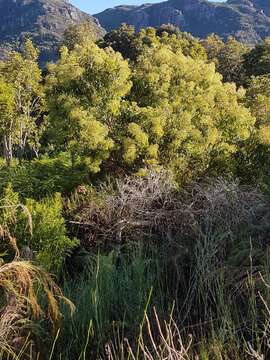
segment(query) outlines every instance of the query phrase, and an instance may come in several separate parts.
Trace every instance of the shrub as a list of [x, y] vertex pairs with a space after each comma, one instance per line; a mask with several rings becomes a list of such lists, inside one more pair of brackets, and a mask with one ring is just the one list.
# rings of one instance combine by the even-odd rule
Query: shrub
[[2, 193], [7, 184], [11, 183], [14, 190], [19, 193], [22, 198], [31, 198], [40, 199], [52, 195], [56, 192], [67, 193], [73, 191], [75, 187], [83, 183], [87, 178], [87, 170], [82, 166], [77, 166], [73, 167], [71, 160], [66, 154], [62, 154], [59, 157], [51, 159], [47, 158], [37, 159], [30, 162], [24, 162], [21, 166], [16, 163], [10, 168], [3, 166], [1, 167], [0, 184], [0, 193]]
[[[2, 215], [12, 215], [11, 211], [23, 206], [19, 204], [12, 205], [10, 201], [12, 192], [10, 187], [7, 192], [6, 204], [1, 206], [0, 238], [2, 243], [6, 243], [12, 247], [15, 252], [14, 256], [8, 261], [4, 260], [3, 254], [0, 255], [0, 355], [1, 359], [7, 359], [31, 358], [39, 351], [37, 337], [40, 329], [36, 320], [45, 320], [47, 325], [47, 330], [51, 330], [59, 325], [59, 321], [61, 317], [60, 306], [60, 302], [63, 301], [68, 305], [69, 310], [73, 310], [74, 306], [68, 299], [64, 297], [61, 290], [48, 273], [41, 268], [28, 261], [23, 261], [16, 240], [12, 234], [13, 231], [7, 217]], [[16, 194], [13, 193], [13, 199], [16, 199]], [[14, 216], [12, 222], [16, 221]], [[48, 326], [51, 322], [52, 328]], [[8, 210], [5, 214], [2, 211]]]
[[33, 233], [28, 242], [30, 247], [33, 251], [35, 259], [48, 271], [53, 273], [59, 275], [63, 267], [66, 258], [78, 243], [77, 239], [70, 239], [67, 235], [64, 218], [62, 216], [62, 202], [60, 193], [53, 196], [53, 197], [45, 199], [39, 202], [30, 199], [26, 201], [26, 206], [31, 214], [33, 223]]
[[26, 258], [35, 259], [40, 265], [50, 272], [59, 275], [63, 267], [66, 257], [77, 244], [77, 239], [70, 239], [67, 235], [64, 218], [62, 216], [62, 202], [60, 194], [57, 194], [52, 197], [44, 199], [39, 202], [30, 198], [24, 204], [19, 202], [19, 198], [18, 194], [14, 192], [10, 185], [5, 189], [2, 201], [3, 207], [1, 208], [0, 219], [0, 223], [9, 228], [10, 233], [8, 237], [17, 239], [19, 248], [24, 250]]

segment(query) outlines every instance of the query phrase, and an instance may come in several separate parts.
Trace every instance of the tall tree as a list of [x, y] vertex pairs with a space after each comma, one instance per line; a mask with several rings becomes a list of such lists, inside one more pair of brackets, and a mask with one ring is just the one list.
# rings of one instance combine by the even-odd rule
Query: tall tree
[[250, 52], [245, 55], [244, 63], [244, 67], [246, 72], [249, 77], [254, 76], [266, 75], [266, 74], [270, 73], [270, 37], [268, 37], [261, 43], [256, 45]]
[[15, 94], [14, 99], [14, 105], [15, 111], [13, 117], [14, 117], [13, 121], [17, 123], [17, 133], [12, 134], [16, 140], [14, 143], [18, 148], [18, 156], [21, 160], [24, 156], [27, 145], [37, 155], [38, 153], [40, 132], [43, 128], [37, 123], [43, 109], [43, 94], [41, 71], [38, 65], [38, 52], [35, 48], [30, 40], [27, 40], [24, 45], [23, 53], [13, 52], [9, 53], [7, 61], [0, 63], [0, 74], [6, 79], [4, 80], [13, 86]]
[[257, 139], [256, 143], [264, 145], [268, 148], [270, 148], [270, 74], [250, 78], [248, 90], [247, 88], [246, 100], [247, 104], [251, 110], [252, 114], [256, 117], [256, 130], [255, 134]]
[[234, 84], [223, 84], [220, 75], [215, 72], [214, 64], [207, 64], [201, 60], [196, 60], [183, 55], [182, 51], [171, 46], [159, 44], [146, 49], [139, 58], [133, 72], [133, 86], [129, 98], [131, 102], [123, 112], [125, 127], [126, 131], [123, 142], [123, 159], [133, 170], [146, 168], [150, 164], [155, 164], [171, 168], [181, 181], [202, 173], [212, 166], [225, 167], [232, 162], [232, 155], [237, 152], [238, 144], [248, 138], [255, 121], [248, 109], [241, 105], [244, 93], [241, 88], [238, 92]]
[[92, 21], [84, 21], [84, 22], [77, 24], [72, 25], [70, 26], [65, 30], [61, 44], [61, 46], [66, 46], [69, 50], [73, 50], [74, 49], [76, 45], [82, 45], [82, 46], [88, 41], [96, 41], [100, 38], [103, 31], [100, 27], [100, 31], [97, 31], [97, 25]]
[[258, 178], [265, 177], [266, 173], [269, 180], [270, 152], [270, 75], [252, 76], [248, 83], [245, 100], [247, 106], [256, 120], [254, 128], [248, 141], [242, 145], [239, 154], [239, 166], [238, 173], [243, 178], [258, 181]]
[[49, 126], [47, 134], [53, 148], [57, 151], [69, 151], [73, 160], [84, 161], [92, 173], [98, 172], [102, 164], [109, 159], [111, 163], [118, 165], [131, 172], [143, 172], [150, 167], [164, 167], [172, 169], [180, 182], [199, 175], [211, 168], [222, 168], [228, 170], [228, 165], [232, 164], [232, 157], [238, 150], [238, 145], [249, 137], [255, 121], [249, 110], [242, 105], [244, 93], [243, 89], [237, 90], [234, 84], [224, 84], [221, 77], [215, 70], [214, 64], [209, 64], [199, 57], [184, 56], [182, 47], [177, 38], [163, 34], [162, 38], [156, 37], [156, 29], [147, 29], [139, 35], [148, 44], [142, 46], [141, 53], [131, 67], [120, 54], [109, 47], [102, 49], [92, 42], [88, 42], [82, 46], [76, 46], [71, 52], [66, 48], [62, 49], [59, 62], [50, 66], [46, 83], [47, 89], [48, 122]]
[[150, 47], [159, 44], [167, 44], [179, 49], [181, 49], [184, 55], [194, 58], [206, 59], [206, 52], [200, 42], [189, 34], [181, 32], [179, 29], [171, 25], [164, 25], [157, 29], [149, 27], [136, 33], [134, 27], [123, 24], [120, 28], [112, 31], [106, 34], [100, 44], [101, 47], [112, 47], [115, 51], [119, 51], [125, 59], [129, 59], [132, 62], [136, 62], [138, 58], [142, 53], [145, 47]]
[[129, 59], [133, 61], [137, 58], [139, 50], [137, 46], [135, 41], [137, 36], [134, 27], [123, 24], [121, 27], [105, 34], [104, 38], [100, 42], [100, 46], [104, 48], [108, 47], [112, 47], [114, 51], [120, 52], [125, 59]]
[[0, 131], [2, 139], [3, 145], [3, 152], [7, 165], [9, 166], [12, 160], [13, 156], [13, 143], [14, 135], [17, 131], [17, 125], [16, 121], [14, 117], [15, 103], [15, 91], [13, 87], [9, 84], [0, 76]]
[[49, 73], [47, 77], [47, 103], [49, 112], [48, 119], [48, 132], [52, 146], [58, 151], [70, 151], [73, 159], [82, 159], [88, 166], [91, 172], [98, 172], [102, 163], [109, 156], [114, 144], [112, 137], [115, 119], [119, 114], [122, 98], [127, 95], [131, 86], [130, 79], [130, 70], [128, 64], [119, 53], [115, 53], [111, 48], [103, 50], [90, 41], [81, 46], [77, 46], [73, 51], [69, 52], [67, 48], [62, 48], [60, 60], [55, 64], [49, 66]]
[[214, 63], [218, 64], [218, 58], [220, 51], [224, 48], [225, 44], [221, 38], [217, 35], [215, 34], [211, 34], [207, 36], [206, 39], [201, 40], [201, 44], [203, 45], [205, 49], [209, 60], [213, 61]]

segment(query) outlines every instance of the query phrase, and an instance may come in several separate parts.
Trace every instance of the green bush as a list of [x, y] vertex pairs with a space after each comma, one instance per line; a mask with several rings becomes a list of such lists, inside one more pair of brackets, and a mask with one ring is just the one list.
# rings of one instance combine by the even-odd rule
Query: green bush
[[78, 245], [78, 241], [75, 239], [71, 239], [67, 236], [64, 218], [62, 216], [62, 202], [60, 194], [57, 194], [50, 198], [47, 198], [39, 202], [31, 199], [26, 201], [26, 207], [31, 213], [33, 224], [33, 233], [29, 240], [30, 248], [35, 252], [35, 258], [38, 262], [40, 264], [50, 272], [58, 275], [62, 269], [65, 261], [66, 256], [68, 256], [74, 247]]
[[72, 250], [79, 242], [75, 239], [70, 239], [67, 235], [64, 219], [62, 215], [62, 201], [60, 193], [53, 196], [46, 198], [39, 202], [32, 199], [27, 199], [25, 204], [19, 202], [19, 196], [13, 190], [10, 184], [4, 191], [4, 196], [1, 201], [2, 205], [0, 215], [0, 226], [12, 229], [8, 236], [12, 248], [12, 239], [17, 239], [18, 247], [20, 248], [22, 255], [28, 259], [32, 259], [48, 271], [56, 275], [59, 275], [63, 267], [66, 258]]
[[7, 184], [11, 183], [14, 190], [19, 193], [22, 198], [31, 198], [40, 199], [52, 195], [57, 192], [65, 193], [69, 193], [77, 186], [83, 183], [87, 178], [87, 172], [83, 165], [80, 165], [73, 167], [70, 157], [66, 154], [61, 154], [59, 157], [50, 159], [46, 157], [29, 162], [25, 162], [21, 165], [15, 162], [13, 164], [9, 169], [4, 165], [1, 166], [0, 173], [0, 193], [2, 193]]

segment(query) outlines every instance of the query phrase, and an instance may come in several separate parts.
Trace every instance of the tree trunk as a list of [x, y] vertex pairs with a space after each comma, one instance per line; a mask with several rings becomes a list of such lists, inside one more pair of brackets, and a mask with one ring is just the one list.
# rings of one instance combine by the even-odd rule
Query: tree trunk
[[20, 164], [21, 164], [24, 157], [25, 151], [27, 140], [28, 133], [27, 132], [23, 133], [25, 134], [21, 133], [19, 148], [19, 160]]
[[7, 166], [9, 167], [13, 158], [12, 144], [12, 140], [11, 135], [7, 136], [8, 135], [4, 135], [3, 143], [4, 145], [4, 155], [6, 162]]

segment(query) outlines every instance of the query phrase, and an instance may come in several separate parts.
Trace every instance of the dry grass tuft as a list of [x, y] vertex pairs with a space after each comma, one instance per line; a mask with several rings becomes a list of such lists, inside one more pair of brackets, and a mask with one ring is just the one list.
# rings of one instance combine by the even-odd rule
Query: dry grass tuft
[[126, 338], [120, 345], [116, 346], [112, 343], [106, 344], [106, 360], [120, 360], [129, 359], [134, 360], [138, 359], [151, 360], [191, 360], [190, 352], [193, 341], [190, 334], [186, 345], [184, 342], [181, 333], [177, 325], [172, 318], [168, 321], [161, 321], [154, 307], [154, 318], [152, 324], [147, 314], [145, 314], [145, 324], [146, 330], [144, 334], [140, 333], [137, 343], [137, 348], [135, 349], [131, 346], [128, 340]]
[[[20, 253], [15, 238], [11, 235], [10, 226], [5, 223], [0, 224], [0, 238], [10, 246], [14, 251], [14, 257], [12, 261], [6, 263], [0, 256], [0, 346], [2, 351], [13, 351], [18, 352], [25, 344], [34, 325], [35, 320], [43, 317], [52, 324], [54, 328], [57, 326], [61, 317], [60, 306], [60, 302], [64, 301], [70, 308], [73, 312], [74, 305], [67, 299], [63, 295], [61, 290], [56, 284], [50, 275], [40, 268], [27, 261], [20, 260]], [[38, 301], [39, 293], [43, 293], [46, 304], [43, 308]], [[31, 232], [32, 226], [31, 216], [26, 208], [22, 207], [29, 220], [28, 225]]]

